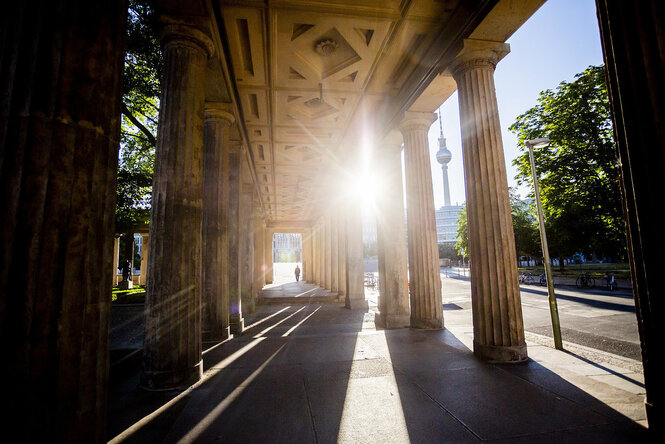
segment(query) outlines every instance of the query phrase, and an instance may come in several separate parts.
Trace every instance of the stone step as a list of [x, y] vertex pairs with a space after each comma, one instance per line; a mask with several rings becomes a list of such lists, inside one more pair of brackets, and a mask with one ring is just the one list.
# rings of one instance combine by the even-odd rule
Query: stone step
[[329, 304], [342, 302], [337, 292], [318, 292], [313, 295], [300, 296], [273, 294], [268, 294], [271, 292], [261, 292], [258, 297], [257, 303], [262, 304], [303, 304], [314, 303]]

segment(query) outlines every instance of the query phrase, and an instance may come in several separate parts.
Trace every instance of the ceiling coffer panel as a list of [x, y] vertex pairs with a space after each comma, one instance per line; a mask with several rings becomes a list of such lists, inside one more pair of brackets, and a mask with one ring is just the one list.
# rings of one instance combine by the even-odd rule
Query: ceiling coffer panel
[[267, 80], [266, 75], [264, 25], [261, 9], [228, 7], [223, 9], [222, 13], [227, 36], [233, 65], [234, 77], [239, 88], [246, 86], [265, 85]]

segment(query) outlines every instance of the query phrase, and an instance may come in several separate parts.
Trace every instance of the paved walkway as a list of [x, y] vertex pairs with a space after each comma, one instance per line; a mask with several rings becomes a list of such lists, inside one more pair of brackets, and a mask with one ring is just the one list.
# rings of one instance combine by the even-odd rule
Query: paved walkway
[[114, 442], [364, 443], [473, 442], [492, 440], [511, 442], [642, 442], [648, 440], [644, 418], [642, 374], [616, 364], [597, 364], [582, 356], [561, 352], [539, 343], [536, 337], [529, 338], [529, 363], [518, 365], [491, 365], [478, 361], [471, 352], [472, 329], [463, 310], [445, 311], [446, 330], [436, 331], [405, 329], [384, 331], [375, 329], [372, 311], [349, 311], [340, 304], [309, 303], [289, 305], [264, 305], [244, 319], [248, 328], [243, 335], [220, 344], [204, 344], [204, 379], [185, 391], [149, 392], [138, 390], [138, 365], [110, 387], [109, 438]]

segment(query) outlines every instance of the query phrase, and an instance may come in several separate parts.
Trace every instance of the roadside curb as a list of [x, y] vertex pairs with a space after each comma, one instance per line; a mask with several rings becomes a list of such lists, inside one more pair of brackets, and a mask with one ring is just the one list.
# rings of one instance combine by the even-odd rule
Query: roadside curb
[[[643, 369], [642, 362], [614, 354], [589, 347], [565, 341], [563, 340], [564, 352], [569, 352], [597, 362], [602, 362], [616, 366], [632, 372], [643, 374]], [[547, 336], [525, 331], [525, 340], [553, 348], [553, 339]]]

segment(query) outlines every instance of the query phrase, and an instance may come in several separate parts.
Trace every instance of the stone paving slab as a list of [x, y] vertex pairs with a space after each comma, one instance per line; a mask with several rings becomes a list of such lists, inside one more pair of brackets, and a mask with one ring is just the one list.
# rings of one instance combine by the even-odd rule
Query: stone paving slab
[[373, 311], [347, 310], [340, 304], [311, 304], [299, 306], [262, 306], [245, 320], [250, 328], [242, 335], [219, 344], [206, 344], [204, 379], [191, 388], [168, 392], [145, 392], [137, 389], [137, 375], [110, 389], [109, 433], [114, 442], [216, 442], [288, 443], [377, 442], [479, 442], [487, 440], [514, 442], [641, 442], [647, 439], [643, 418], [643, 397], [638, 379], [629, 371], [621, 372], [539, 344], [529, 343], [529, 363], [522, 365], [490, 365], [477, 360], [471, 352], [471, 326], [452, 322], [446, 330], [428, 331], [412, 329], [378, 330], [373, 326]]

